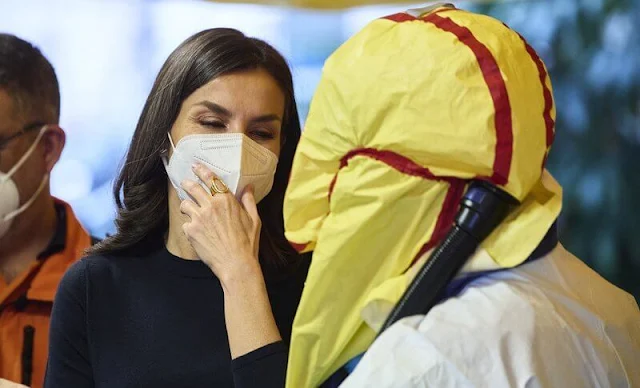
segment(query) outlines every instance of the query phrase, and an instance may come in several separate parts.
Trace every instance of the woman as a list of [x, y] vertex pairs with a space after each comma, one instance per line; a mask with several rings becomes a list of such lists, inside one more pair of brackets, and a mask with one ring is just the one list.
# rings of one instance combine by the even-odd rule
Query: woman
[[167, 387], [284, 386], [287, 342], [309, 262], [301, 260], [283, 237], [282, 203], [300, 131], [290, 71], [281, 55], [266, 43], [230, 29], [211, 29], [194, 35], [177, 48], [164, 63], [144, 107], [123, 168], [113, 191], [118, 208], [117, 233], [92, 249], [89, 256], [71, 268], [62, 281], [55, 300], [50, 331], [50, 352], [45, 387]]

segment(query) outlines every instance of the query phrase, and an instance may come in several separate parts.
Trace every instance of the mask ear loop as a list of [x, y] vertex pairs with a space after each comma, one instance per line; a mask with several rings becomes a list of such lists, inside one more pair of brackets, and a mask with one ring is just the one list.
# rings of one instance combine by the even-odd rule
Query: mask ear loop
[[30, 207], [37, 198], [44, 188], [45, 187], [49, 177], [48, 173], [44, 175], [44, 176], [38, 188], [28, 201], [21, 206], [17, 209], [5, 215], [4, 220], [5, 222], [15, 217], [25, 211], [29, 207]]
[[48, 127], [48, 124], [42, 127], [33, 143], [21, 158], [6, 174], [6, 179], [9, 179], [26, 161], [33, 152], [42, 138]]
[[[165, 169], [168, 169], [169, 163], [169, 154], [168, 150], [165, 150], [161, 152], [161, 159], [165, 167]], [[176, 149], [169, 131], [167, 134], [172, 149], [174, 153]]]
[[167, 135], [171, 146], [174, 151], [176, 150], [174, 149], [176, 149], [171, 136], [169, 131], [168, 133], [167, 131]]
[[[28, 207], [32, 205], [44, 188], [45, 187], [49, 177], [48, 173], [44, 175], [44, 176], [38, 188], [28, 201], [21, 206], [17, 209], [5, 215], [3, 219], [5, 222], [15, 217], [25, 211]], [[36, 138], [30, 147], [27, 151], [21, 158], [10, 170], [6, 175], [6, 179], [10, 179], [10, 178], [25, 162], [28, 158], [33, 152], [49, 126], [45, 125], [41, 129]]]

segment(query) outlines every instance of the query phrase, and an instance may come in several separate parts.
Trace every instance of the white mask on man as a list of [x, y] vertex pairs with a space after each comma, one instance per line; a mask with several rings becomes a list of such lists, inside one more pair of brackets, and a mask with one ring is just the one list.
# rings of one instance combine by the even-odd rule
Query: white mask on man
[[47, 127], [43, 126], [32, 145], [30, 147], [15, 165], [6, 173], [0, 171], [0, 238], [4, 236], [8, 231], [12, 223], [13, 219], [28, 209], [37, 198], [46, 185], [49, 175], [45, 174], [39, 186], [32, 196], [21, 206], [18, 188], [12, 177], [15, 173], [24, 163], [33, 152], [46, 131]]
[[209, 186], [212, 182], [201, 182], [192, 170], [193, 163], [200, 162], [212, 170], [227, 186], [232, 193], [239, 199], [245, 187], [250, 184], [254, 186], [254, 195], [256, 202], [261, 201], [271, 190], [278, 161], [275, 154], [243, 134], [239, 133], [231, 134], [212, 134], [190, 135], [183, 137], [175, 146], [170, 134], [168, 134], [173, 151], [171, 158], [167, 162], [167, 155], [163, 155], [162, 159], [170, 181], [177, 192], [180, 199], [184, 200], [190, 196], [179, 186], [183, 180], [188, 179], [200, 183], [209, 193]]

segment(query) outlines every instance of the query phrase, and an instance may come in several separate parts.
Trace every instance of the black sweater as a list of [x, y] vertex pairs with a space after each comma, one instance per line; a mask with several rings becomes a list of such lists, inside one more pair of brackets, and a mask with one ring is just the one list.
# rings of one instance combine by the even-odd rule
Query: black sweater
[[83, 259], [70, 268], [60, 283], [53, 307], [50, 330], [49, 358], [44, 386], [50, 388], [116, 387], [120, 388], [133, 387], [284, 387], [287, 358], [287, 349], [293, 320], [300, 298], [309, 263], [306, 257], [293, 276], [276, 283], [267, 283], [271, 304], [283, 341], [261, 348], [231, 361], [224, 316], [223, 293], [220, 283], [205, 264], [199, 261], [182, 260], [163, 249], [146, 257], [90, 257]]

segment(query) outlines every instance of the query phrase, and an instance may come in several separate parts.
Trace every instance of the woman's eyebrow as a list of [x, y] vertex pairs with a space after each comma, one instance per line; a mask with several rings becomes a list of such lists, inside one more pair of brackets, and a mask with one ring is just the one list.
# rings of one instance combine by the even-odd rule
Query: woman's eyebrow
[[211, 101], [205, 100], [203, 100], [193, 105], [199, 106], [203, 106], [205, 107], [214, 113], [224, 116], [228, 117], [232, 117], [233, 115], [231, 111], [224, 107], [218, 104]]
[[262, 123], [266, 122], [277, 121], [281, 122], [282, 120], [280, 116], [276, 114], [267, 114], [265, 115], [258, 116], [256, 117], [251, 119], [251, 122], [258, 123]]
[[[230, 118], [234, 115], [230, 110], [216, 103], [206, 100], [203, 100], [193, 105], [197, 106], [203, 106], [212, 112], [226, 117]], [[251, 122], [258, 123], [262, 123], [266, 122], [277, 121], [282, 122], [282, 118], [277, 114], [264, 114], [251, 119]]]

